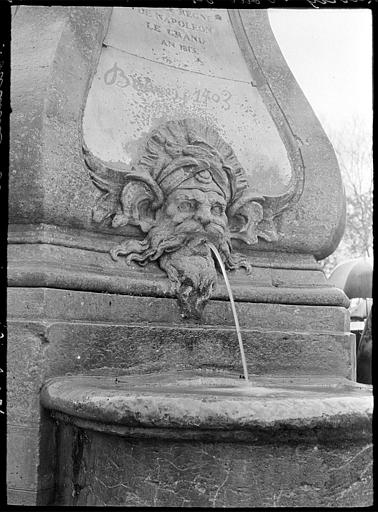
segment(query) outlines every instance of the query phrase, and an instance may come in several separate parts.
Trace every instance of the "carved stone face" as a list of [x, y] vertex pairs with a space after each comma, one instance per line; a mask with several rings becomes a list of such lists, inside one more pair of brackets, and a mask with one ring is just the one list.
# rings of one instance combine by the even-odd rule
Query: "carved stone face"
[[102, 193], [93, 211], [93, 217], [96, 222], [110, 221], [114, 228], [130, 225], [138, 226], [146, 235], [142, 241], [127, 238], [109, 251], [112, 257], [125, 256], [127, 263], [137, 262], [140, 266], [156, 261], [172, 283], [182, 311], [185, 316], [199, 318], [203, 308], [210, 297], [217, 278], [216, 268], [209, 246], [210, 242], [216, 246], [227, 270], [234, 270], [243, 267], [249, 270], [251, 266], [244, 256], [233, 252], [231, 239], [236, 238], [250, 245], [257, 243], [259, 237], [271, 242], [278, 239], [273, 219], [289, 205], [290, 200], [299, 199], [303, 186], [303, 175], [298, 168], [287, 192], [281, 196], [274, 197], [262, 196], [249, 188], [247, 176], [228, 143], [222, 139], [214, 128], [196, 119], [167, 121], [152, 131], [146, 140], [139, 159], [132, 167], [114, 168], [101, 162], [83, 148], [86, 162], [94, 182]]
[[[213, 259], [207, 242], [211, 242], [219, 248], [228, 235], [228, 219], [226, 213], [227, 202], [222, 192], [209, 175], [206, 184], [201, 180], [201, 174], [187, 180], [177, 189], [172, 192], [166, 197], [166, 201], [159, 214], [159, 224], [165, 226], [163, 239], [158, 242], [165, 245], [172, 239], [173, 243], [159, 260], [159, 264], [176, 284], [176, 293], [183, 316], [195, 318], [200, 318], [204, 306], [210, 297], [217, 278]], [[207, 175], [202, 175], [203, 180]]]
[[226, 214], [226, 209], [227, 205], [226, 201], [220, 193], [218, 193], [213, 183], [196, 189], [192, 188], [181, 188], [174, 191], [168, 196], [166, 204], [162, 212], [162, 216], [166, 216], [170, 219], [176, 234], [183, 234], [192, 235], [191, 239], [201, 241], [206, 240], [218, 244], [224, 237], [227, 229], [228, 221]]

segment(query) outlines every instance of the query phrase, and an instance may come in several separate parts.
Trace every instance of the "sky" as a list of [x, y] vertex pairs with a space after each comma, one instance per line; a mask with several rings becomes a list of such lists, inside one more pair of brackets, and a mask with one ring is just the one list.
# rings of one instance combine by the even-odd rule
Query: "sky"
[[[351, 162], [347, 149], [353, 147], [350, 132], [344, 129], [356, 121], [361, 128], [362, 138], [354, 147], [367, 148], [372, 147], [372, 24], [371, 11], [367, 9], [275, 9], [269, 11], [270, 23], [275, 37], [290, 68], [335, 148], [338, 143], [336, 137], [342, 135], [344, 145], [343, 156], [346, 162]], [[373, 166], [371, 154], [359, 152], [367, 156], [360, 167], [360, 191], [370, 190], [373, 174]]]
[[372, 30], [371, 11], [367, 9], [269, 9], [269, 17], [272, 29], [289, 66], [319, 119], [325, 128], [329, 127], [334, 131], [342, 131], [344, 126], [354, 119], [359, 119], [370, 138], [372, 130]]

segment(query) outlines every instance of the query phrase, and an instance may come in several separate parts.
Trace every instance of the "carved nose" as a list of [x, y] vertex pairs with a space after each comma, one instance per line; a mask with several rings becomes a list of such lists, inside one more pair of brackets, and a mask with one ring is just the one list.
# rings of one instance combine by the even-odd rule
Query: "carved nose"
[[209, 224], [211, 220], [210, 213], [208, 210], [208, 209], [201, 208], [197, 213], [197, 219], [205, 226]]

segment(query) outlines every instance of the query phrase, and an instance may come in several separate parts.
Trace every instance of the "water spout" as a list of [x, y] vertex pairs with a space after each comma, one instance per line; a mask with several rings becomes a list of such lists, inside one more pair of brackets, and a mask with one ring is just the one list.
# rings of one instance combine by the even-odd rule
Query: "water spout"
[[249, 380], [248, 376], [248, 372], [245, 355], [241, 333], [239, 323], [232, 292], [226, 271], [223, 262], [219, 253], [216, 247], [211, 243], [207, 243], [217, 259], [222, 271], [223, 276], [225, 281], [229, 296], [235, 324], [239, 345], [245, 381], [248, 382]]

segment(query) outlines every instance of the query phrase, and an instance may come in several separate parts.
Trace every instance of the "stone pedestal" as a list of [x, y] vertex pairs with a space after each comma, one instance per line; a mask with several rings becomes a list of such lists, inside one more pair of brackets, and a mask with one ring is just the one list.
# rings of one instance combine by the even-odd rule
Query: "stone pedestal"
[[[160, 21], [168, 39], [154, 30], [160, 10], [111, 8], [20, 6], [12, 21], [12, 98], [9, 202], [8, 387], [8, 503], [13, 504], [43, 505], [56, 502], [57, 475], [63, 479], [61, 436], [67, 436], [68, 447], [77, 426], [56, 428], [49, 411], [40, 402], [40, 390], [48, 379], [79, 374], [103, 376], [206, 369], [241, 372], [241, 364], [226, 289], [220, 277], [200, 320], [183, 318], [176, 299], [176, 288], [155, 261], [145, 267], [111, 259], [109, 251], [124, 240], [141, 241], [146, 234], [136, 224], [113, 226], [108, 222], [98, 223], [93, 213], [104, 198], [84, 160], [83, 146], [107, 167], [127, 166], [135, 160], [150, 131], [166, 122], [193, 116], [211, 125], [235, 152], [245, 171], [246, 181], [258, 203], [248, 211], [259, 215], [267, 203], [286, 207], [274, 217], [266, 208], [257, 239], [249, 246], [239, 239], [232, 242], [232, 250], [243, 255], [251, 270], [248, 275], [241, 269], [229, 273], [243, 335], [251, 376], [334, 378], [355, 379], [355, 346], [349, 331], [348, 301], [343, 292], [329, 285], [316, 260], [332, 253], [342, 236], [345, 208], [341, 179], [332, 147], [290, 72], [273, 37], [265, 11], [168, 10]], [[151, 46], [179, 37], [177, 26], [190, 22], [195, 28], [180, 28], [198, 38], [171, 51], [151, 55]], [[237, 471], [245, 464], [237, 453], [245, 447], [251, 462], [252, 438], [236, 438], [222, 448], [215, 444], [211, 450], [236, 448], [224, 457], [234, 457]], [[150, 33], [144, 46], [135, 39], [136, 48], [145, 55], [135, 55], [134, 41], [121, 39], [119, 23], [139, 26]], [[243, 496], [225, 498], [220, 485], [228, 471], [215, 475], [207, 502], [244, 504]], [[273, 470], [283, 472], [284, 459], [294, 460], [296, 451], [284, 445]], [[109, 454], [128, 440], [123, 436], [103, 439]], [[227, 35], [229, 53], [221, 54], [211, 42], [222, 36], [223, 29]], [[261, 234], [267, 222], [276, 232], [270, 241]], [[128, 71], [129, 59], [139, 61], [133, 78]], [[298, 187], [285, 204], [285, 194], [294, 180]], [[240, 84], [227, 66], [235, 58], [235, 73], [241, 73]], [[278, 487], [275, 500], [290, 499]], [[201, 446], [202, 440], [194, 436], [185, 442]], [[361, 447], [345, 453], [355, 456], [368, 438], [362, 437]], [[152, 424], [147, 426], [149, 439], [156, 439]], [[176, 98], [175, 90], [188, 91], [189, 96]], [[176, 60], [189, 68], [174, 71]], [[171, 89], [161, 89], [160, 76]], [[243, 111], [240, 128], [235, 113]], [[247, 472], [263, 457], [265, 447]], [[159, 438], [158, 451], [168, 441]], [[204, 489], [199, 473], [197, 489]], [[212, 92], [202, 101], [204, 89]], [[151, 86], [142, 81], [150, 77]]]

